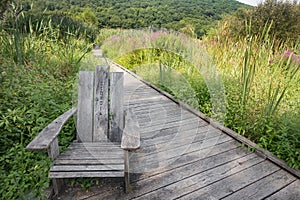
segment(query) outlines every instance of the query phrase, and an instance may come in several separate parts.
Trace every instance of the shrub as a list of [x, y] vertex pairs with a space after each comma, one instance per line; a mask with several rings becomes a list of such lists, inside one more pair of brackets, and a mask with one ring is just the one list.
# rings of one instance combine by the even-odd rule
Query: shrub
[[239, 9], [234, 15], [229, 15], [223, 20], [222, 24], [225, 24], [226, 29], [223, 29], [223, 33], [228, 37], [236, 38], [243, 37], [249, 35], [263, 35], [266, 28], [269, 28], [268, 33], [269, 35], [274, 36], [278, 39], [282, 41], [289, 41], [292, 43], [296, 42], [299, 38], [300, 32], [300, 5], [297, 1], [291, 2], [292, 1], [274, 0], [267, 0], [263, 3], [262, 3], [250, 10], [243, 9]]

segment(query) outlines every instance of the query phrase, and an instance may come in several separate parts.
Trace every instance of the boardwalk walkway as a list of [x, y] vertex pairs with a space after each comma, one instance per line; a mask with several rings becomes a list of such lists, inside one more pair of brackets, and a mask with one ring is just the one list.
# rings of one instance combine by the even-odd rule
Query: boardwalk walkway
[[[122, 189], [114, 190], [100, 190], [93, 195], [84, 199], [96, 199], [199, 199], [251, 199], [255, 200], [262, 199], [279, 199], [296, 200], [300, 199], [300, 179], [268, 160], [242, 147], [240, 143], [191, 112], [183, 108], [173, 101], [129, 74], [125, 72], [125, 105], [134, 111], [141, 129], [141, 149], [131, 155], [130, 160], [133, 176], [132, 183], [133, 191], [129, 194], [124, 194]], [[122, 71], [118, 66], [117, 70]]]

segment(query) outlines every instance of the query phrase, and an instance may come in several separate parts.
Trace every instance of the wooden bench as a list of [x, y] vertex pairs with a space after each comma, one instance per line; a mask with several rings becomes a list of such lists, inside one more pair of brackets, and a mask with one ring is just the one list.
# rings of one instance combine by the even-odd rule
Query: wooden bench
[[[26, 148], [29, 150], [42, 150], [47, 149], [49, 157], [53, 159], [53, 165], [50, 169], [49, 176], [52, 180], [54, 194], [58, 195], [60, 188], [62, 178], [89, 177], [125, 177], [125, 191], [128, 192], [130, 180], [128, 152], [139, 148], [140, 144], [140, 139], [137, 122], [132, 112], [123, 110], [123, 84], [124, 76], [122, 72], [109, 72], [109, 67], [103, 66], [98, 66], [95, 71], [79, 71], [78, 98], [78, 106], [69, 110], [60, 116], [45, 128], [42, 131], [35, 139], [30, 142]], [[58, 135], [66, 121], [75, 114], [76, 118], [77, 139], [70, 145], [66, 151], [60, 154], [58, 144]]]

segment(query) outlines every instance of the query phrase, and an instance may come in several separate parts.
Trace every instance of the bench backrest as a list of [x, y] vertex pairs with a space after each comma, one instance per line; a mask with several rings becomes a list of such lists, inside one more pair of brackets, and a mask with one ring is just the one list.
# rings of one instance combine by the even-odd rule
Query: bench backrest
[[95, 71], [79, 71], [78, 98], [77, 125], [77, 140], [80, 142], [96, 142], [105, 141], [120, 142], [122, 137], [122, 131], [124, 122], [123, 99], [123, 88], [124, 76], [122, 72], [109, 72], [109, 67], [105, 66], [97, 66]]

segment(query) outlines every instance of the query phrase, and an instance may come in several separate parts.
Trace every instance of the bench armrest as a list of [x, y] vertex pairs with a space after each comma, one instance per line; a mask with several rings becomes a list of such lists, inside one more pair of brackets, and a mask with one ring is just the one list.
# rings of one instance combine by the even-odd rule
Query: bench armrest
[[77, 109], [78, 108], [72, 108], [57, 118], [41, 131], [37, 137], [36, 137], [27, 145], [26, 149], [29, 150], [41, 150], [49, 148], [50, 145], [60, 132], [63, 126], [66, 122], [72, 115], [76, 113]]
[[127, 111], [124, 112], [125, 121], [124, 119], [125, 125], [125, 127], [123, 131], [121, 144], [121, 148], [125, 150], [134, 150], [139, 148], [140, 146], [140, 130], [138, 122], [135, 116], [131, 110]]

